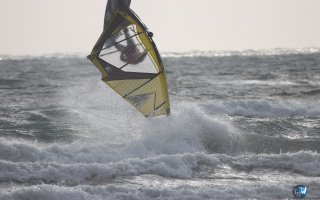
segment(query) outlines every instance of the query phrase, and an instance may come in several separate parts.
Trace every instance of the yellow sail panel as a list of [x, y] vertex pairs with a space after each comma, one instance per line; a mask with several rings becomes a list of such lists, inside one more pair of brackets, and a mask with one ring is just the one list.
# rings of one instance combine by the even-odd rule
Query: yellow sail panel
[[148, 82], [141, 87], [135, 90], [128, 95], [127, 95], [125, 99], [129, 101], [132, 104], [141, 112], [146, 116], [151, 116], [167, 114], [167, 110], [169, 109], [169, 104], [165, 101], [166, 99], [166, 93], [163, 92], [162, 84], [162, 80], [160, 75], [158, 75], [158, 76]]
[[135, 89], [139, 87], [148, 81], [150, 81], [147, 79], [140, 79], [136, 80], [123, 80], [105, 81], [106, 85], [107, 84], [120, 95], [123, 96], [124, 96], [135, 90]]
[[[156, 116], [170, 113], [170, 108], [166, 77], [162, 61], [160, 55], [152, 38], [152, 33], [147, 31], [147, 29], [133, 11], [129, 9], [128, 4], [122, 2], [126, 0], [120, 0], [116, 1], [109, 1], [107, 8], [114, 8], [111, 13], [106, 13], [105, 25], [104, 30], [89, 56], [88, 57], [99, 70], [102, 74], [102, 80], [138, 110], [146, 116]], [[109, 5], [113, 3], [116, 5]], [[126, 2], [130, 4], [128, 0]]]

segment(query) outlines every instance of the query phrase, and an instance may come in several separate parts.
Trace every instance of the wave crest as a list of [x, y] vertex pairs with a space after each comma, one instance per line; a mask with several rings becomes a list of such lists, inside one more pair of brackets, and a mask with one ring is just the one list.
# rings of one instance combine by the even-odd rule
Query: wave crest
[[298, 48], [294, 49], [280, 48], [276, 48], [274, 49], [269, 49], [253, 50], [231, 51], [226, 50], [224, 51], [199, 51], [177, 52], [165, 52], [161, 54], [164, 57], [171, 57], [175, 58], [188, 57], [219, 57], [240, 56], [269, 56], [282, 55], [307, 54], [311, 54], [320, 53], [320, 48]]

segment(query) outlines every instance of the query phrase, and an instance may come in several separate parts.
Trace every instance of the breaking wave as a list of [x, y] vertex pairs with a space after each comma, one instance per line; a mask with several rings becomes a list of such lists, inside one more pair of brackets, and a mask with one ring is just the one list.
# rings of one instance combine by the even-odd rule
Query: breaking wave
[[268, 170], [285, 171], [289, 171], [311, 177], [320, 176], [320, 154], [313, 152], [300, 151], [295, 153], [249, 155], [231, 156], [220, 154], [208, 154], [199, 152], [195, 153], [188, 153], [172, 155], [162, 155], [151, 158], [139, 159], [135, 158], [127, 159], [118, 162], [100, 163], [74, 163], [70, 164], [54, 162], [20, 162], [0, 161], [1, 172], [0, 173], [0, 180], [18, 183], [38, 183], [76, 185], [87, 183], [92, 184], [95, 182], [103, 182], [120, 177], [136, 176], [148, 174], [169, 178], [193, 178], [201, 166], [217, 170], [226, 166], [228, 166], [237, 171]]

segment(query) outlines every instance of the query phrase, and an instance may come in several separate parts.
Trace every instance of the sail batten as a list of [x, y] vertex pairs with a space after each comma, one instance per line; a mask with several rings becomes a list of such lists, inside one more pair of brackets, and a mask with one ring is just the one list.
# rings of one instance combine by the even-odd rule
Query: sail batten
[[169, 97], [168, 93], [167, 84], [164, 68], [160, 55], [152, 38], [146, 27], [141, 21], [139, 17], [129, 8], [130, 0], [109, 0], [107, 6], [105, 23], [103, 32], [94, 47], [91, 53], [88, 57], [99, 70], [102, 74], [102, 81], [121, 96], [146, 117], [162, 115], [169, 115], [170, 111]]

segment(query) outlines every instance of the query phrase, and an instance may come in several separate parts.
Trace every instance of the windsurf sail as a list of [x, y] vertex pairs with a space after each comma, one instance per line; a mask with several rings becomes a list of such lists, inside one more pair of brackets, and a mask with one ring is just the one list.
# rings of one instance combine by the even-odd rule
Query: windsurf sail
[[88, 58], [98, 68], [102, 74], [102, 81], [104, 82], [120, 95], [134, 107], [147, 117], [170, 114], [170, 105], [164, 66], [162, 60], [155, 44], [152, 38], [153, 35], [141, 21], [139, 17], [129, 8], [131, 0], [109, 0], [107, 5], [104, 24], [104, 29], [101, 35]]

